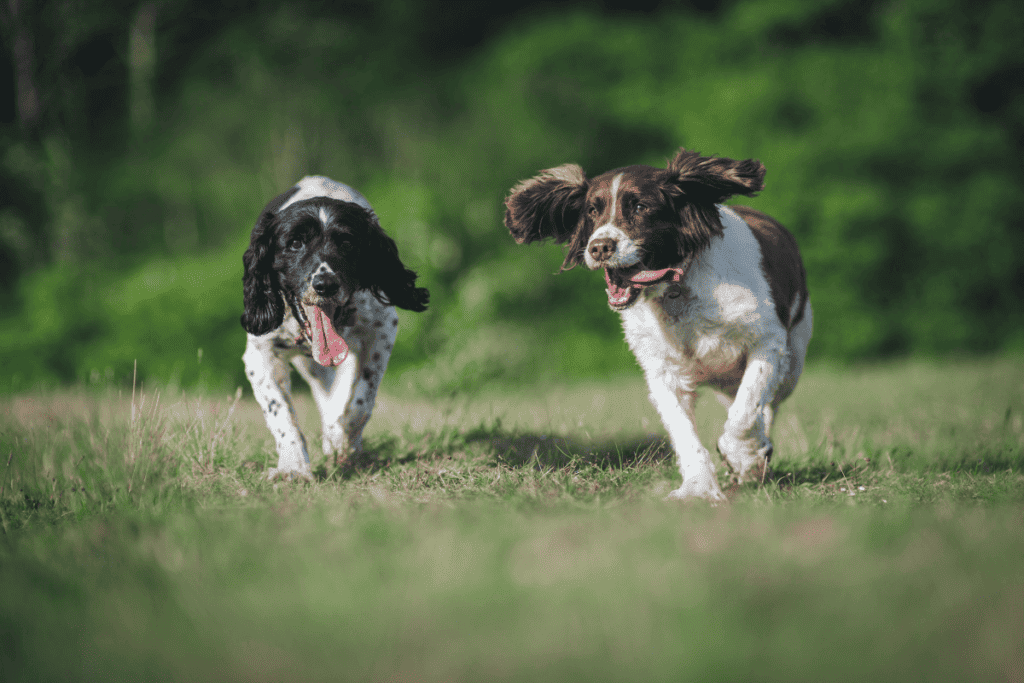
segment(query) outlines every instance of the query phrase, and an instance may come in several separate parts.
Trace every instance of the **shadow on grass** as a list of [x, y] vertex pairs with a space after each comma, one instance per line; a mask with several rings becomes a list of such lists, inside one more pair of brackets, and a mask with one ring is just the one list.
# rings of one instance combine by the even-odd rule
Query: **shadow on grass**
[[[673, 459], [674, 455], [666, 437], [656, 434], [635, 438], [594, 440], [527, 432], [508, 431], [497, 421], [491, 425], [480, 425], [469, 430], [447, 425], [439, 430], [378, 438], [363, 451], [338, 465], [324, 464], [314, 470], [314, 476], [321, 480], [334, 478], [349, 479], [358, 475], [370, 475], [396, 465], [454, 457], [488, 461], [493, 464], [519, 469], [556, 470], [592, 468], [603, 470], [621, 470], [657, 466]], [[966, 473], [977, 475], [1024, 468], [1024, 451], [1018, 445], [1007, 443], [1005, 447], [968, 450], [953, 449], [945, 453], [922, 453], [909, 448], [863, 449], [856, 454], [836, 453], [829, 457], [823, 450], [815, 448], [805, 455], [792, 459], [784, 456], [773, 458], [764, 483], [773, 482], [783, 488], [810, 484], [814, 485], [888, 472], [905, 473]], [[720, 474], [730, 470], [722, 457], [714, 452], [713, 457]]]
[[905, 447], [881, 449], [867, 449], [854, 455], [844, 455], [830, 459], [822, 452], [811, 452], [801, 461], [773, 459], [766, 481], [771, 481], [784, 489], [804, 485], [837, 484], [867, 477], [884, 476], [888, 474], [911, 475], [982, 477], [996, 473], [1017, 472], [1024, 468], [1024, 449], [1008, 443], [1005, 447], [989, 447], [976, 450], [953, 450], [943, 453], [928, 453]]
[[665, 438], [655, 435], [636, 439], [595, 441], [529, 433], [514, 433], [504, 430], [499, 423], [491, 426], [482, 425], [469, 430], [450, 428], [413, 435], [407, 434], [402, 438], [391, 436], [379, 438], [362, 452], [337, 465], [325, 463], [314, 469], [314, 476], [320, 480], [335, 478], [348, 479], [358, 475], [370, 475], [396, 465], [449, 457], [462, 457], [488, 460], [493, 464], [514, 468], [555, 469], [577, 469], [591, 467], [604, 470], [637, 468], [671, 459], [672, 451]]
[[631, 469], [672, 459], [673, 451], [664, 438], [652, 435], [641, 439], [619, 440], [587, 441], [557, 436], [530, 434], [502, 434], [472, 439], [486, 443], [496, 462], [513, 468], [530, 467], [537, 469], [559, 469], [589, 467], [600, 469]]

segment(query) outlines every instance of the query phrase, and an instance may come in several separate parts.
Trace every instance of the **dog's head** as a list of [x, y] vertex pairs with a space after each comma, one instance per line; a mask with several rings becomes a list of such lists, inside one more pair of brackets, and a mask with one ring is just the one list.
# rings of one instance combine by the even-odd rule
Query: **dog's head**
[[352, 322], [352, 298], [356, 291], [368, 290], [383, 303], [415, 311], [425, 310], [429, 297], [427, 290], [414, 285], [417, 276], [400, 261], [395, 242], [385, 234], [374, 215], [358, 204], [327, 197], [316, 197], [287, 204], [288, 199], [295, 193], [294, 189], [270, 202], [261, 214], [252, 232], [250, 245], [243, 257], [244, 312], [240, 320], [244, 329], [254, 335], [266, 334], [282, 324], [286, 304], [291, 306], [313, 348], [315, 360], [323, 365], [336, 365], [344, 359], [346, 346], [335, 330]]
[[672, 277], [671, 268], [693, 257], [723, 231], [716, 205], [734, 194], [752, 196], [762, 189], [765, 169], [757, 159], [740, 161], [717, 157], [704, 157], [681, 148], [665, 169], [639, 165], [615, 169], [589, 180], [579, 165], [569, 164], [545, 171], [513, 188], [506, 202], [505, 224], [519, 244], [548, 239], [569, 245], [562, 269], [569, 269], [583, 262], [589, 269], [605, 268], [610, 306], [619, 310], [633, 304], [641, 287]]

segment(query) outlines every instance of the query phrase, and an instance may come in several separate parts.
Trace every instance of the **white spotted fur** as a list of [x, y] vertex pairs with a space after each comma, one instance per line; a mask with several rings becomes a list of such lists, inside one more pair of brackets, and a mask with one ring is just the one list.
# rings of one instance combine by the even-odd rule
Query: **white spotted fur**
[[[308, 383], [322, 420], [323, 432], [322, 448], [326, 456], [346, 456], [361, 450], [362, 432], [372, 413], [379, 384], [387, 365], [397, 335], [398, 319], [394, 306], [383, 304], [368, 291], [357, 291], [352, 298], [356, 311], [353, 325], [336, 330], [349, 347], [349, 355], [338, 367], [328, 368], [314, 362], [308, 341], [301, 335], [300, 326], [289, 306], [281, 326], [265, 335], [248, 334], [246, 348], [242, 358], [257, 401], [275, 440], [278, 457], [277, 466], [268, 470], [268, 478], [312, 478], [309, 454], [304, 437], [299, 428], [291, 398], [290, 363]], [[281, 208], [302, 199], [327, 196], [359, 204], [372, 212], [372, 208], [363, 196], [348, 186], [320, 176], [307, 176], [298, 183], [300, 189]]]
[[[645, 373], [651, 399], [669, 434], [684, 483], [669, 496], [678, 499], [701, 498], [716, 502], [724, 501], [710, 453], [700, 441], [694, 422], [695, 391], [702, 386], [713, 387], [729, 414], [717, 446], [741, 481], [762, 471], [771, 448], [769, 433], [777, 406], [791, 393], [800, 375], [812, 329], [812, 314], [809, 302], [774, 302], [761, 265], [761, 247], [748, 226], [738, 215], [722, 205], [719, 211], [724, 230], [723, 236], [713, 238], [709, 247], [698, 254], [685, 274], [682, 296], [666, 297], [667, 283], [647, 288], [634, 304], [620, 312], [626, 340]], [[802, 320], [787, 332], [775, 311], [776, 305], [791, 306], [794, 314], [801, 304], [806, 306]]]

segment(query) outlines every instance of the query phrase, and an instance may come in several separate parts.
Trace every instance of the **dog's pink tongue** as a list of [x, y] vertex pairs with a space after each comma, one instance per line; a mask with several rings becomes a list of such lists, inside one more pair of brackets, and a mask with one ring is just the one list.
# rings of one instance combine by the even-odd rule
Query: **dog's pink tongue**
[[642, 285], [653, 284], [661, 281], [670, 271], [678, 274], [671, 277], [675, 281], [679, 281], [686, 271], [679, 268], [663, 268], [665, 269], [642, 271], [630, 277], [630, 282]]
[[345, 341], [335, 330], [331, 320], [323, 310], [315, 306], [308, 306], [307, 311], [312, 314], [309, 321], [312, 340], [312, 349], [314, 360], [321, 365], [327, 367], [339, 365], [345, 360], [348, 354], [348, 347]]
[[682, 267], [672, 267], [656, 270], [643, 270], [628, 276], [624, 286], [620, 286], [612, 277], [607, 268], [605, 270], [605, 276], [608, 300], [611, 306], [621, 308], [627, 306], [632, 302], [642, 289], [665, 281], [680, 282], [686, 275], [686, 266]]

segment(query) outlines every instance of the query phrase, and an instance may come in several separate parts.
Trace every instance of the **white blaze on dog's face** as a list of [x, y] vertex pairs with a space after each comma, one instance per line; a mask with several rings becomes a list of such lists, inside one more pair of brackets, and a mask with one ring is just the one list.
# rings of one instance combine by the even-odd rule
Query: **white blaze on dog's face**
[[693, 204], [708, 205], [704, 197], [688, 197], [687, 187], [681, 186], [675, 171], [647, 166], [629, 166], [604, 173], [588, 181], [580, 224], [569, 248], [577, 247], [584, 263], [591, 269], [624, 270], [624, 274], [670, 267], [707, 245], [711, 236], [722, 228], [699, 220], [692, 220], [686, 207]]
[[359, 281], [360, 261], [369, 255], [356, 253], [357, 235], [368, 221], [366, 212], [360, 207], [331, 200], [322, 200], [331, 204], [318, 206], [310, 201], [294, 203], [280, 211], [280, 227], [274, 265], [285, 300], [291, 303], [311, 344], [314, 358], [321, 366], [339, 365], [347, 356], [348, 346], [337, 331], [346, 325], [349, 317], [349, 302], [354, 292], [362, 286]]
[[636, 265], [641, 261], [642, 253], [638, 243], [623, 228], [616, 224], [616, 219], [622, 217], [622, 211], [619, 205], [619, 192], [624, 173], [618, 173], [612, 179], [610, 187], [606, 184], [601, 184], [589, 199], [587, 211], [590, 217], [598, 223], [602, 222], [602, 214], [607, 213], [607, 219], [591, 234], [584, 256], [585, 263], [591, 270], [603, 267], [624, 268]]
[[590, 181], [586, 197], [583, 220], [591, 231], [583, 251], [584, 263], [591, 269], [605, 268], [622, 269], [636, 268], [657, 269], [677, 263], [683, 256], [677, 236], [680, 226], [679, 213], [664, 190], [669, 173], [665, 170], [644, 166], [631, 166], [604, 173]]
[[[684, 221], [679, 208], [688, 199], [673, 182], [674, 175], [671, 171], [644, 166], [631, 166], [604, 173], [589, 182], [576, 243], [580, 245], [583, 261], [589, 269], [604, 269], [609, 305], [615, 310], [624, 310], [635, 302], [641, 290], [664, 280], [680, 280], [685, 274], [684, 261], [706, 242], [707, 236], [691, 235], [691, 224]], [[698, 224], [706, 233], [706, 225]]]

